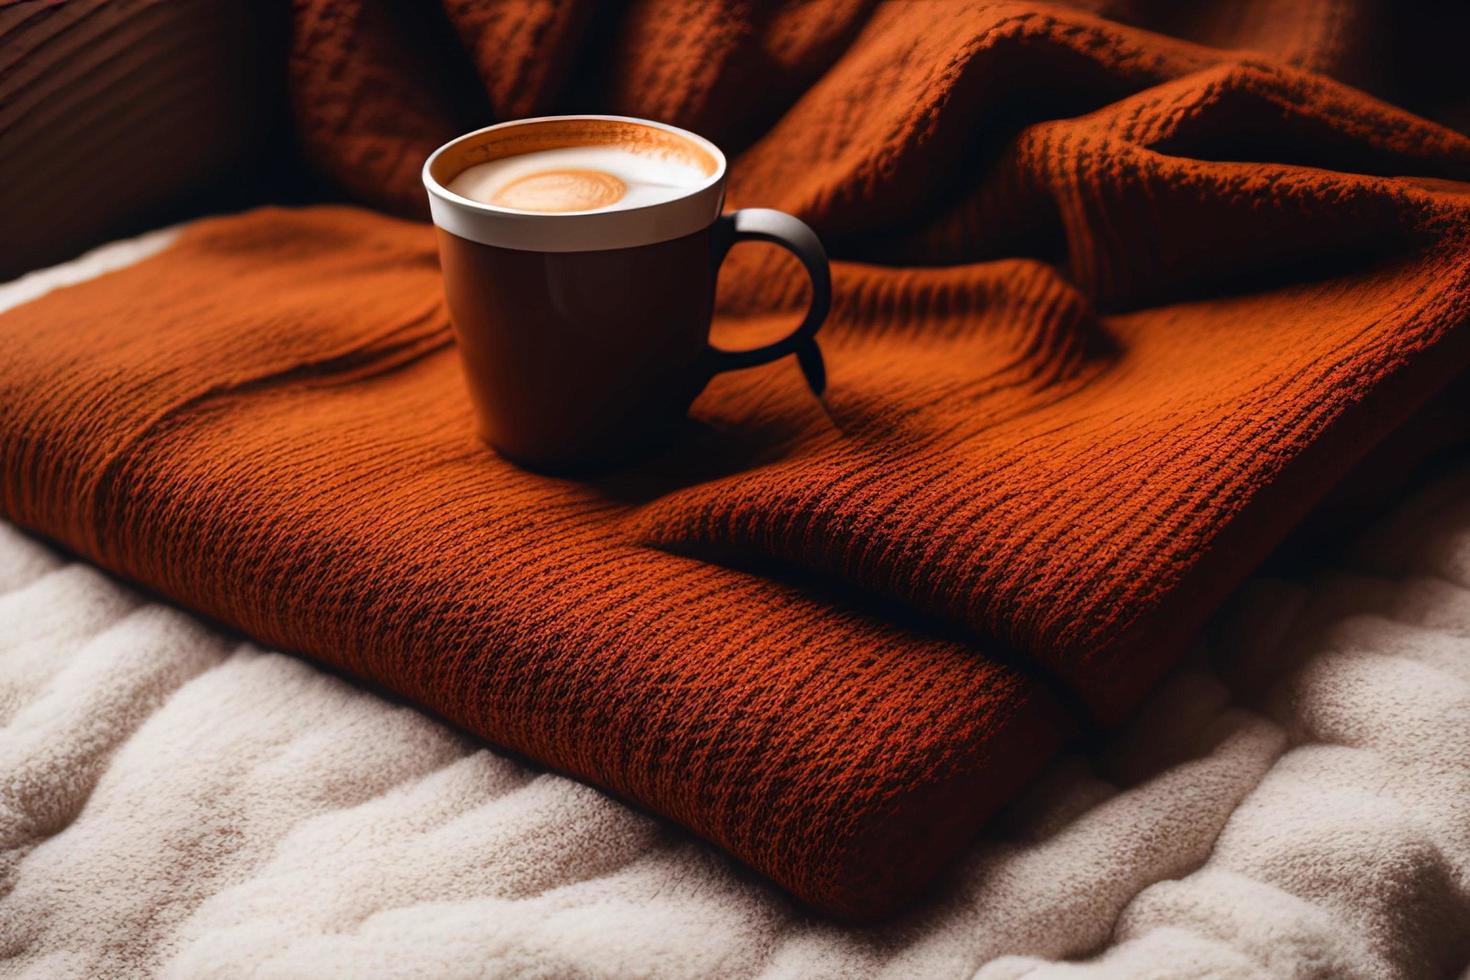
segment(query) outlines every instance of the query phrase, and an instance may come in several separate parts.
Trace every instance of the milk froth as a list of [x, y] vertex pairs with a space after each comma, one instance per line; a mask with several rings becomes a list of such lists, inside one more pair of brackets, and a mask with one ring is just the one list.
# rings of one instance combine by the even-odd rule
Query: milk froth
[[473, 165], [448, 182], [448, 191], [481, 203], [517, 210], [545, 212], [571, 212], [632, 209], [679, 198], [708, 179], [708, 173], [691, 161], [668, 155], [633, 152], [613, 144], [539, 150]]

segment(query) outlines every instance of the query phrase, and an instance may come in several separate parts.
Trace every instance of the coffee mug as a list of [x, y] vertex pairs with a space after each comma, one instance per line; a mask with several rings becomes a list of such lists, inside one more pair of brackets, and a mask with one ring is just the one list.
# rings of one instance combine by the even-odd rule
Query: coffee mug
[[[677, 430], [694, 399], [718, 372], [761, 365], [795, 354], [815, 394], [821, 395], [825, 373], [815, 336], [830, 307], [830, 275], [824, 248], [806, 223], [779, 211], [751, 207], [722, 216], [727, 161], [714, 143], [677, 127], [635, 118], [586, 115], [533, 118], [494, 125], [447, 142], [428, 158], [422, 173], [435, 225], [447, 302], [481, 438], [509, 459], [535, 469], [563, 471], [618, 461]], [[771, 242], [788, 248], [805, 266], [813, 287], [810, 308], [795, 330], [779, 341], [750, 350], [724, 350], [708, 342], [719, 266], [730, 248], [739, 241]]]

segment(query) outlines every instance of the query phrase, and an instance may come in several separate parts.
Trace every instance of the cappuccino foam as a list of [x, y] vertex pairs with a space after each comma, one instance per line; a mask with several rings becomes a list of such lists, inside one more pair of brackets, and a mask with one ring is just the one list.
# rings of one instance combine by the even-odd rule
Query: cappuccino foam
[[708, 174], [692, 162], [669, 155], [640, 154], [617, 146], [601, 145], [540, 150], [473, 165], [447, 183], [448, 190], [463, 197], [486, 204], [523, 211], [558, 212], [629, 209], [665, 202], [679, 197], [708, 180]]

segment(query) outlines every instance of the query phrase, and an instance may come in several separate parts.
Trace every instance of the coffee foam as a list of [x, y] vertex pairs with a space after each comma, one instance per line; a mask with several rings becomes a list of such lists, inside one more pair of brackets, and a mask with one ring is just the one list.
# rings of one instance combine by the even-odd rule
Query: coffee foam
[[705, 169], [688, 157], [670, 153], [641, 153], [622, 146], [604, 144], [555, 148], [523, 153], [472, 165], [447, 182], [448, 191], [474, 201], [515, 210], [556, 213], [629, 209], [662, 203], [680, 197], [709, 180]]
[[633, 248], [679, 238], [708, 228], [723, 211], [725, 160], [717, 147], [697, 135], [664, 124], [626, 117], [590, 115], [545, 117], [500, 123], [464, 135], [437, 149], [424, 164], [423, 177], [434, 222], [441, 231], [478, 244], [507, 249], [551, 253]]

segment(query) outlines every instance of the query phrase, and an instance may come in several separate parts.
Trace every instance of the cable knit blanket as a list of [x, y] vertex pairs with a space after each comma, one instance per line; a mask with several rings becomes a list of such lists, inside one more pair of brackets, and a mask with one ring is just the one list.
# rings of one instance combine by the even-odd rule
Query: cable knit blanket
[[[552, 106], [665, 117], [709, 134], [732, 149], [732, 203], [780, 206], [812, 222], [835, 255], [828, 410], [813, 405], [792, 367], [721, 379], [695, 406], [701, 430], [657, 462], [593, 481], [548, 480], [513, 468], [473, 441], [426, 227], [357, 208], [266, 210], [193, 224], [171, 248], [124, 271], [50, 294], [0, 318], [0, 502], [7, 517], [96, 563], [253, 635], [381, 685], [478, 735], [673, 818], [829, 913], [876, 917], [913, 898], [1069, 737], [1133, 711], [1218, 603], [1360, 456], [1470, 363], [1470, 140], [1318, 73], [1361, 25], [1337, 5], [1308, 5], [1253, 34], [1226, 17], [1198, 23], [1012, 3], [686, 4], [447, 4], [431, 17], [396, 4], [301, 2], [291, 67], [303, 148], [326, 176], [368, 204], [407, 209], [416, 166], [432, 143], [471, 123]], [[722, 279], [722, 333], [766, 330], [801, 303], [797, 280], [763, 252]], [[291, 728], [263, 718], [262, 739]]]
[[[1448, 977], [1470, 964], [1470, 653], [1470, 469], [1421, 488], [1336, 561], [1295, 580], [1253, 580], [1111, 748], [1059, 759], [944, 877], [938, 895], [884, 929], [845, 929], [820, 921], [690, 837], [575, 782], [504, 757], [412, 710], [356, 688], [293, 657], [264, 650], [133, 591], [3, 524], [0, 539], [0, 975], [55, 978], [157, 974], [182, 978], [339, 976], [842, 977]], [[166, 244], [157, 235], [0, 292], [0, 306]]]

